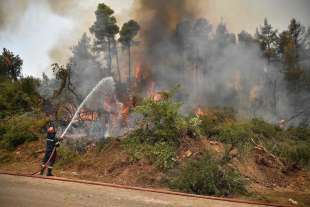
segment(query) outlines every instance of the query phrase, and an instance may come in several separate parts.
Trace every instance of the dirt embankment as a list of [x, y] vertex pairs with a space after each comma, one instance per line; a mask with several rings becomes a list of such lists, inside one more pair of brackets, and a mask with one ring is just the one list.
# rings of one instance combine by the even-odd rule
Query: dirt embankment
[[[156, 168], [146, 160], [134, 161], [122, 147], [120, 141], [114, 140], [105, 146], [104, 150], [98, 151], [94, 145], [89, 146], [87, 152], [63, 166], [55, 165], [55, 175], [63, 177], [74, 178], [135, 186], [167, 189], [165, 182], [170, 177]], [[299, 169], [286, 169], [282, 166], [281, 162], [259, 148], [256, 148], [241, 156], [237, 150], [230, 151], [232, 159], [230, 165], [240, 171], [242, 175], [248, 179], [248, 188], [251, 199], [255, 199], [286, 204], [290, 204], [288, 198], [298, 201], [299, 206], [310, 206], [310, 173]], [[41, 141], [29, 143], [23, 145], [13, 152], [1, 151], [0, 162], [0, 171], [24, 173], [32, 173], [39, 169], [41, 159], [44, 152], [44, 143], [41, 139]], [[184, 139], [179, 149], [177, 159], [181, 166], [186, 159], [196, 159], [206, 150], [211, 151], [221, 157], [224, 151], [223, 144], [205, 139]]]

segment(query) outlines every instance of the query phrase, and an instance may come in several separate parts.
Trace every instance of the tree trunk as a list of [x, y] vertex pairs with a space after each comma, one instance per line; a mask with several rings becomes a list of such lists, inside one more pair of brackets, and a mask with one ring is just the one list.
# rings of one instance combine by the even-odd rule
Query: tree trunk
[[130, 87], [131, 81], [131, 47], [129, 44], [128, 49], [128, 84]]
[[121, 75], [119, 65], [119, 60], [118, 53], [117, 44], [115, 40], [114, 42], [114, 46], [116, 57], [117, 70], [118, 74], [118, 81], [121, 82]]
[[276, 117], [277, 117], [278, 113], [277, 112], [277, 80], [274, 80], [273, 85], [273, 112]]
[[112, 39], [108, 38], [108, 70], [107, 75], [110, 76], [111, 75], [112, 67], [112, 63], [111, 48], [111, 40]]

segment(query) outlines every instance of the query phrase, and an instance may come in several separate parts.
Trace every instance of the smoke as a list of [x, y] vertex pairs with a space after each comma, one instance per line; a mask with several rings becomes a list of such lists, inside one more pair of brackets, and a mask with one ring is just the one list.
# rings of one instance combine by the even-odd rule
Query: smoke
[[[2, 29], [8, 26], [8, 25], [15, 24], [19, 22], [23, 16], [25, 12], [30, 5], [30, 4], [34, 4], [37, 2], [34, 0], [1, 0], [0, 3], [0, 29]], [[46, 6], [50, 8], [55, 14], [64, 16], [68, 14], [73, 7], [75, 6], [78, 1], [79, 0], [45, 0], [46, 2]]]
[[229, 32], [224, 22], [217, 25], [213, 25], [201, 16], [208, 16], [204, 13], [208, 8], [208, 1], [173, 0], [169, 1], [159, 0], [136, 0], [135, 5], [135, 16], [142, 28], [140, 35], [142, 42], [138, 56], [141, 60], [135, 60], [149, 67], [159, 90], [166, 90], [180, 83], [181, 93], [178, 98], [184, 103], [183, 111], [187, 113], [197, 106], [211, 106], [232, 107], [242, 117], [261, 117], [270, 122], [275, 122], [281, 118], [290, 116], [291, 110], [288, 103], [283, 74], [281, 74], [276, 66], [268, 65], [261, 53], [257, 44], [248, 44], [238, 43], [236, 35]]
[[156, 59], [158, 55], [156, 50], [156, 46], [161, 43], [170, 43], [170, 39], [173, 32], [176, 28], [177, 23], [181, 22], [184, 18], [192, 18], [196, 17], [203, 12], [203, 8], [207, 1], [200, 0], [196, 1], [186, 0], [172, 0], [168, 1], [162, 0], [154, 1], [156, 0], [136, 0], [134, 3], [134, 16], [142, 26], [140, 34], [144, 45], [144, 53], [146, 53], [145, 58], [151, 61], [152, 58]]

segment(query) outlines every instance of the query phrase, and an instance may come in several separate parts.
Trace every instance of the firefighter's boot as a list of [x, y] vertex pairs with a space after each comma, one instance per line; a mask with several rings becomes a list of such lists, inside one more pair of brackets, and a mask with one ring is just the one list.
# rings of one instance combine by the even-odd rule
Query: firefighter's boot
[[47, 176], [53, 176], [52, 172], [52, 168], [50, 167], [48, 167]]

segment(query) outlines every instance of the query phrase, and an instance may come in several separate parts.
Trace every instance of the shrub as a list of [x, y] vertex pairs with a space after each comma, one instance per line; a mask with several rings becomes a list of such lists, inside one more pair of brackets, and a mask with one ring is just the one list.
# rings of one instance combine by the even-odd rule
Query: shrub
[[283, 159], [290, 164], [296, 164], [301, 167], [304, 167], [309, 168], [310, 166], [310, 152], [309, 147], [310, 149], [310, 144], [306, 142], [299, 142], [301, 141], [296, 142], [292, 142], [284, 141], [285, 142], [278, 143], [272, 152]]
[[18, 146], [26, 142], [37, 140], [40, 135], [40, 130], [46, 125], [47, 121], [46, 119], [42, 119], [28, 115], [22, 115], [18, 116], [15, 116], [5, 122], [4, 121], [0, 123], [0, 146], [10, 150], [13, 150]]
[[170, 184], [171, 187], [179, 190], [184, 192], [191, 193], [207, 195], [216, 195], [220, 196], [224, 195], [226, 196], [232, 194], [242, 193], [246, 192], [245, 181], [238, 172], [230, 168], [222, 166], [219, 161], [214, 159], [211, 155], [205, 154], [201, 159], [197, 160], [192, 160], [188, 162], [184, 168], [182, 168], [180, 173]]
[[289, 156], [290, 160], [294, 162], [300, 166], [307, 167], [307, 168], [310, 167], [310, 144], [302, 143], [298, 143], [290, 152]]
[[252, 119], [250, 123], [250, 125], [251, 129], [254, 134], [259, 135], [262, 137], [267, 138], [274, 138], [277, 136], [277, 132], [281, 130], [282, 129], [280, 129], [274, 125], [268, 123], [261, 119]]
[[33, 141], [37, 139], [38, 137], [32, 133], [28, 131], [24, 130], [20, 131], [20, 129], [18, 130], [15, 128], [12, 129], [6, 132], [1, 141], [1, 145], [5, 148], [9, 150], [13, 150], [18, 146], [26, 142], [27, 141]]
[[209, 116], [202, 116], [201, 118], [200, 116], [201, 122], [201, 130], [203, 134], [209, 137], [213, 137], [219, 134], [220, 130], [219, 131], [219, 127], [221, 123], [219, 120], [213, 117]]
[[36, 79], [29, 77], [23, 78], [13, 82], [6, 80], [0, 81], [0, 118], [3, 118], [10, 114], [27, 112], [31, 111], [36, 107], [40, 107], [40, 97], [36, 90], [39, 83]]
[[58, 157], [58, 161], [56, 162], [57, 166], [61, 167], [68, 166], [66, 165], [71, 164], [78, 160], [78, 155], [68, 147], [64, 145], [62, 145], [57, 149]]
[[144, 100], [141, 105], [137, 106], [133, 111], [141, 116], [141, 118], [137, 123], [138, 128], [132, 131], [123, 142], [123, 146], [129, 153], [134, 161], [139, 160], [144, 158], [148, 160], [158, 168], [162, 170], [168, 169], [174, 166], [175, 162], [176, 150], [181, 138], [184, 137], [189, 130], [188, 127], [190, 122], [193, 128], [190, 130], [195, 130], [195, 126], [193, 125], [194, 119], [189, 122], [178, 112], [180, 105], [172, 101], [167, 97], [170, 95], [166, 95], [165, 98], [159, 101], [154, 101], [150, 99]]
[[135, 108], [134, 112], [142, 116], [142, 119], [138, 122], [139, 130], [134, 133], [138, 136], [141, 142], [145, 142], [150, 144], [154, 144], [158, 142], [168, 142], [174, 144], [179, 143], [179, 139], [185, 135], [186, 131], [186, 122], [184, 118], [178, 112], [180, 104], [174, 102], [169, 99], [165, 99], [158, 101], [154, 101], [150, 99], [147, 99], [139, 106]]
[[290, 128], [286, 131], [293, 139], [298, 140], [300, 140], [310, 142], [310, 129], [308, 128]]
[[166, 142], [160, 142], [156, 143], [153, 145], [145, 143], [141, 144], [138, 140], [133, 137], [124, 140], [123, 143], [124, 148], [129, 152], [133, 161], [141, 160], [141, 159], [145, 158], [157, 167], [158, 169], [165, 170], [172, 168], [175, 165], [176, 147]]
[[226, 144], [230, 144], [232, 147], [236, 147], [240, 149], [246, 145], [250, 143], [250, 138], [252, 135], [252, 133], [248, 125], [243, 123], [228, 123], [221, 126], [219, 134], [215, 139]]
[[200, 118], [196, 116], [189, 116], [188, 118], [187, 116], [186, 122], [187, 126], [186, 127], [187, 131], [187, 135], [190, 137], [195, 138], [199, 137], [204, 134], [204, 130], [203, 132], [201, 125], [202, 125], [202, 122]]
[[172, 168], [175, 164], [176, 148], [164, 142], [159, 142], [161, 143], [157, 143], [154, 145], [146, 145], [145, 148], [146, 157], [158, 168], [164, 170], [166, 170]]
[[220, 127], [223, 123], [227, 123], [233, 121], [235, 121], [235, 112], [230, 108], [211, 108], [207, 110], [207, 114], [200, 117], [201, 122], [200, 127], [203, 134], [209, 137], [217, 136], [218, 135], [220, 131]]

